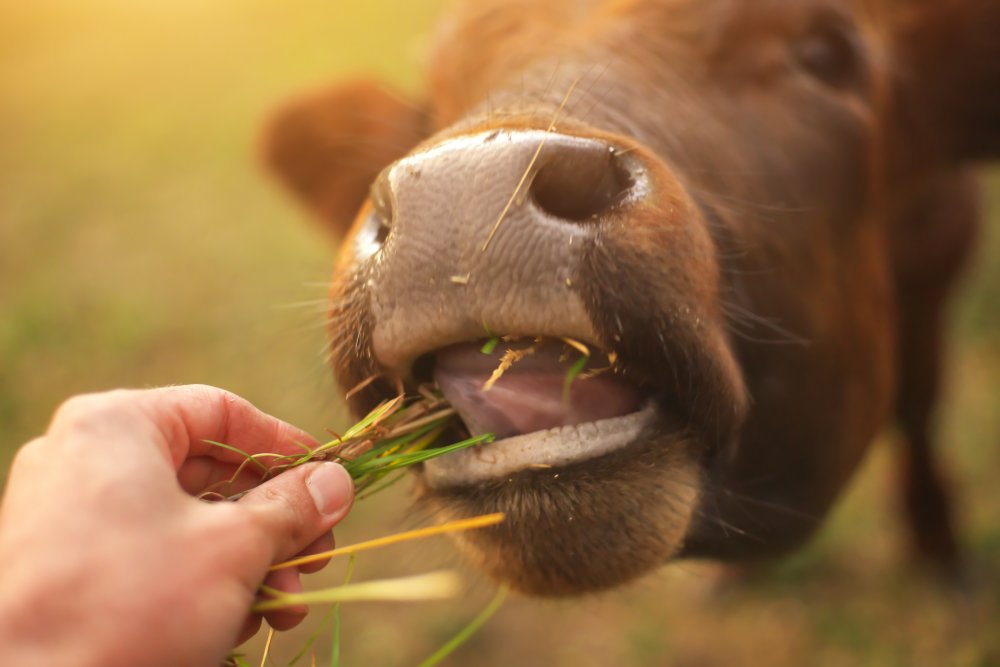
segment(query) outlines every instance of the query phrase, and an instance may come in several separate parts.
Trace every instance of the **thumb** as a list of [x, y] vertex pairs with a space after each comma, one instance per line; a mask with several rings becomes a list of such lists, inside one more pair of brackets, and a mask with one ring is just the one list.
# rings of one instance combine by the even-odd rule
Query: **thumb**
[[251, 518], [269, 540], [275, 559], [284, 559], [294, 555], [328, 532], [349, 512], [354, 498], [354, 484], [349, 474], [340, 464], [330, 462], [303, 465], [285, 472], [249, 491], [237, 503], [250, 512]]

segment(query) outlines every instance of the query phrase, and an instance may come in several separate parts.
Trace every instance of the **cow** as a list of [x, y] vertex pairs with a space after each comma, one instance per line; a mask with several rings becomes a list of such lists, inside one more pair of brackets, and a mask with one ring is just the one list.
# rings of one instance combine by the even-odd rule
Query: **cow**
[[[904, 439], [900, 495], [917, 555], [945, 573], [957, 573], [962, 565], [946, 478], [933, 450], [932, 421], [945, 355], [943, 314], [975, 240], [979, 211], [975, 166], [1000, 155], [1000, 3], [990, 0], [469, 0], [452, 9], [436, 32], [423, 99], [412, 101], [373, 80], [357, 79], [302, 95], [278, 110], [264, 132], [263, 153], [272, 170], [341, 242], [331, 293], [332, 367], [345, 389], [376, 377], [350, 399], [359, 415], [404, 387], [435, 380], [471, 432], [496, 431], [497, 442], [426, 463], [416, 474], [417, 497], [444, 519], [504, 511], [504, 524], [457, 538], [471, 560], [494, 578], [530, 595], [565, 596], [612, 588], [678, 557], [748, 563], [790, 552], [814, 534], [881, 430], [896, 422]], [[576, 380], [567, 396], [562, 341], [576, 343], [606, 362], [611, 371]], [[484, 341], [497, 335], [526, 357], [485, 392], [495, 359], [479, 352]]]

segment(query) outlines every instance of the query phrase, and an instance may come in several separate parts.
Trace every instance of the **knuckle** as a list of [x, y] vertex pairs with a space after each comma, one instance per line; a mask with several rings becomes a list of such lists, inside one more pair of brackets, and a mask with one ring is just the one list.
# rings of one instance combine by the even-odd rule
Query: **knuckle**
[[[238, 558], [242, 564], [251, 563], [266, 565], [272, 560], [274, 538], [266, 522], [261, 521], [257, 514], [237, 502], [221, 502], [210, 505], [214, 511], [214, 520], [205, 522], [202, 527], [204, 531], [201, 541], [221, 545], [223, 549], [216, 555], [220, 560], [228, 563], [234, 558]], [[240, 572], [246, 568], [237, 568]]]
[[316, 536], [310, 534], [310, 505], [302, 495], [265, 484], [253, 490], [250, 495], [234, 503], [217, 503], [215, 526], [226, 525], [227, 540], [234, 552], [243, 554], [247, 557], [267, 559], [289, 557], [311, 543]]
[[192, 395], [196, 398], [207, 400], [217, 401], [220, 403], [231, 402], [240, 398], [235, 394], [228, 390], [206, 384], [190, 384], [177, 388]]
[[300, 544], [303, 539], [306, 523], [305, 511], [301, 503], [296, 502], [292, 495], [266, 485], [260, 488], [259, 502], [266, 507], [267, 515], [272, 518], [268, 523], [272, 532], [272, 539], [276, 539], [284, 543]]
[[290, 496], [272, 489], [268, 492], [270, 500], [281, 507], [281, 513], [284, 519], [283, 523], [289, 539], [295, 542], [301, 535], [304, 524], [303, 510], [299, 503], [294, 502]]
[[50, 430], [84, 430], [106, 421], [110, 414], [120, 410], [130, 392], [126, 390], [114, 390], [108, 392], [85, 394], [74, 396], [63, 402], [57, 409], [53, 417]]
[[245, 401], [234, 392], [207, 384], [194, 384], [190, 385], [186, 385], [184, 389], [198, 398], [215, 402], [220, 406], [224, 406], [235, 403], [241, 403]]
[[237, 551], [243, 552], [264, 543], [266, 536], [266, 527], [250, 509], [237, 502], [220, 502], [212, 505], [216, 510], [216, 524], [207, 525], [207, 531], [211, 533], [219, 530], [218, 526], [221, 526], [230, 533], [233, 539], [240, 543]]
[[14, 472], [20, 469], [33, 466], [33, 464], [46, 458], [46, 451], [49, 447], [49, 441], [43, 437], [38, 437], [21, 446], [15, 453], [11, 466], [11, 471]]

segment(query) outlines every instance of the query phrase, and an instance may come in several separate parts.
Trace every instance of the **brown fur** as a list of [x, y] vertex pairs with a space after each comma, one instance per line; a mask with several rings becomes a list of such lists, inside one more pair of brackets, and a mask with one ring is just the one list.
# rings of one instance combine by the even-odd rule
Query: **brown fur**
[[[428, 118], [388, 95], [346, 88], [298, 103], [272, 128], [268, 142], [278, 171], [312, 206], [342, 229], [346, 211], [359, 207], [376, 172], [407, 151], [484, 128], [545, 128], [561, 111], [558, 132], [596, 137], [638, 153], [658, 184], [649, 203], [610, 215], [586, 253], [585, 267], [575, 282], [603, 346], [621, 354], [625, 372], [670, 398], [675, 425], [628, 449], [561, 470], [558, 483], [543, 471], [523, 471], [506, 483], [423, 493], [446, 516], [504, 509], [512, 518], [501, 527], [463, 539], [484, 569], [530, 593], [565, 594], [614, 586], [677, 554], [737, 560], [782, 553], [807, 539], [831, 507], [875, 436], [895, 415], [907, 439], [903, 496], [918, 551], [946, 569], [957, 568], [959, 555], [945, 481], [931, 450], [930, 427], [943, 354], [942, 311], [976, 233], [976, 191], [967, 164], [1000, 154], [1000, 3], [984, 0], [802, 0], [585, 0], [538, 3], [521, 0], [475, 0], [460, 6], [443, 25], [429, 73]], [[346, 248], [334, 286], [334, 367], [346, 385], [385, 371], [372, 352], [368, 268]], [[355, 132], [380, 138], [382, 150], [369, 152], [343, 138]], [[377, 383], [354, 399], [362, 410], [391, 389]], [[363, 111], [368, 123], [336, 116], [329, 100]]]

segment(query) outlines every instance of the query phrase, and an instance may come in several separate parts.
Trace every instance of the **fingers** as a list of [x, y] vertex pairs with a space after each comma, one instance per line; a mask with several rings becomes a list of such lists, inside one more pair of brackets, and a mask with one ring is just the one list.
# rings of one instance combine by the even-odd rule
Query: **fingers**
[[249, 454], [270, 453], [294, 455], [316, 446], [316, 441], [304, 431], [260, 411], [247, 401], [227, 391], [206, 385], [190, 385], [146, 390], [121, 390], [75, 397], [67, 401], [57, 412], [50, 427], [50, 433], [73, 430], [78, 439], [133, 442], [137, 435], [148, 434], [170, 458], [176, 470], [187, 457], [206, 456], [222, 461], [239, 464], [245, 458], [238, 452], [208, 444], [206, 440], [220, 442], [237, 448]]
[[[279, 631], [286, 631], [298, 625], [308, 614], [308, 607], [304, 605], [298, 605], [265, 613], [264, 617], [272, 628]], [[301, 593], [303, 588], [298, 571], [293, 568], [289, 568], [271, 572], [265, 581], [266, 586], [288, 593]]]
[[244, 458], [238, 453], [204, 442], [209, 440], [231, 445], [249, 454], [272, 453], [292, 455], [304, 453], [304, 446], [311, 448], [318, 444], [308, 433], [262, 412], [246, 400], [227, 391], [204, 385], [191, 385], [139, 392], [139, 404], [159, 426], [166, 440], [171, 443], [184, 443], [183, 447], [171, 446], [176, 466], [188, 456], [209, 456], [219, 460], [240, 463]]
[[262, 621], [262, 617], [257, 614], [249, 614], [245, 620], [243, 626], [237, 636], [237, 639], [235, 643], [237, 646], [247, 641], [255, 635], [260, 629]]
[[337, 463], [325, 462], [299, 466], [281, 474], [253, 489], [238, 501], [238, 505], [249, 511], [253, 522], [272, 554], [272, 562], [292, 556], [305, 548], [325, 534], [347, 514], [353, 502], [354, 494], [353, 482], [345, 469]]
[[246, 463], [239, 464], [220, 461], [208, 456], [197, 456], [185, 460], [177, 471], [177, 479], [182, 489], [190, 495], [196, 496], [208, 490], [214, 491], [226, 496], [242, 493], [260, 484], [263, 470], [255, 465]]
[[[290, 593], [302, 592], [301, 574], [315, 573], [328, 564], [329, 559], [293, 568], [280, 569], [270, 573], [263, 583], [272, 588]], [[303, 605], [265, 613], [263, 617], [273, 629], [280, 631], [288, 630], [298, 625], [307, 615], [309, 607]], [[336, 546], [332, 532], [327, 532], [304, 549], [295, 555], [296, 557], [314, 554], [332, 550]], [[259, 631], [262, 616], [258, 614], [250, 614], [246, 620], [237, 640], [237, 644], [242, 644]]]
[[[276, 631], [286, 631], [292, 629], [304, 620], [309, 610], [305, 604], [272, 611], [262, 614], [252, 613], [248, 615], [237, 637], [236, 645], [242, 644], [253, 636], [259, 631], [262, 619], [267, 621], [268, 625]], [[270, 573], [263, 583], [268, 587], [288, 593], [298, 593], [304, 591], [298, 572], [294, 569], [284, 569]]]
[[[327, 533], [318, 539], [294, 556], [296, 557], [313, 555], [333, 550], [336, 546], [334, 537], [332, 533]], [[325, 559], [313, 562], [298, 566], [299, 573], [310, 574], [320, 571], [328, 564], [330, 559]]]

